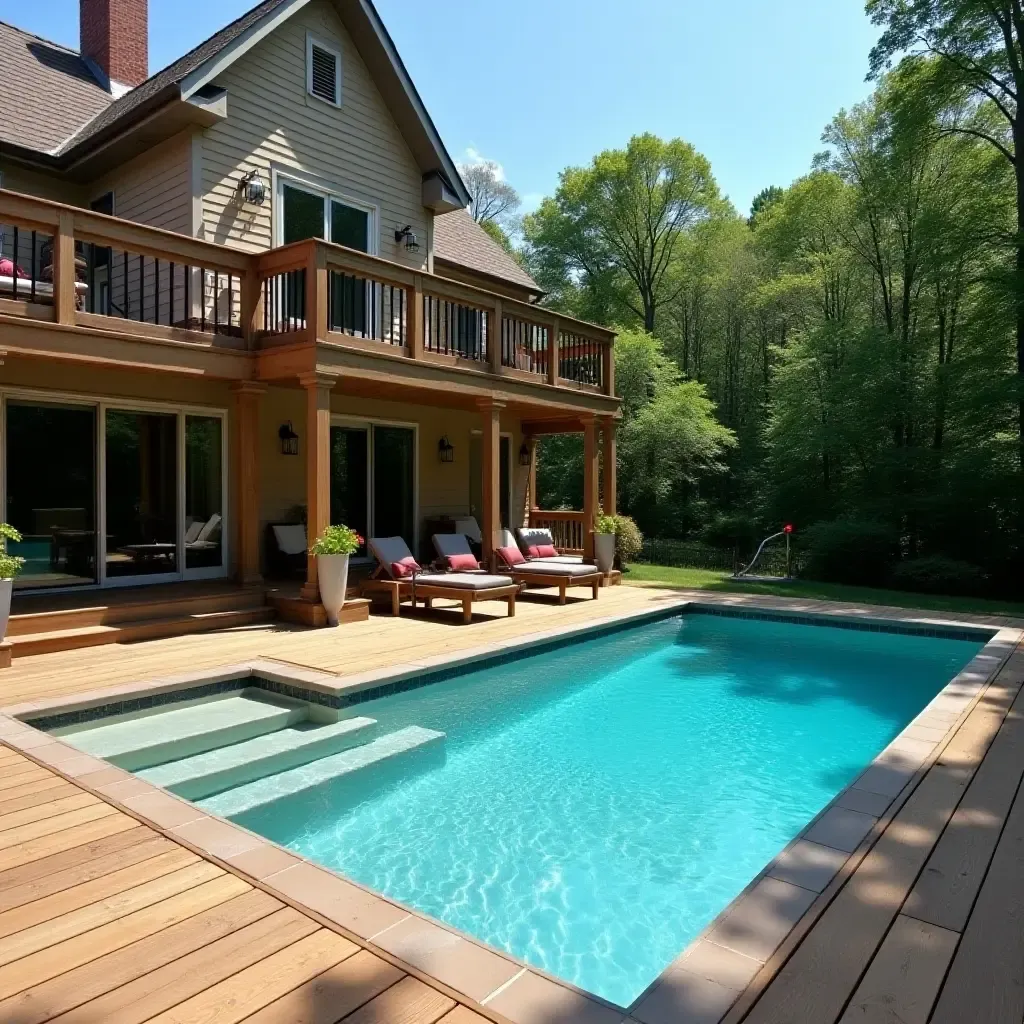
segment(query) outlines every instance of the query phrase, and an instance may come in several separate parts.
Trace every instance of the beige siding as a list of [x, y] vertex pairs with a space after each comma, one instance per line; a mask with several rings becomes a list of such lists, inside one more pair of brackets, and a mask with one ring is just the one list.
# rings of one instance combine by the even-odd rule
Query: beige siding
[[0, 158], [0, 170], [3, 180], [3, 188], [48, 200], [75, 205], [82, 204], [82, 189], [80, 185], [16, 164], [7, 162]]
[[[243, 173], [257, 167], [270, 189], [273, 169], [311, 175], [354, 199], [378, 208], [379, 256], [426, 267], [431, 212], [421, 205], [421, 172], [354, 45], [329, 2], [314, 0], [224, 72], [216, 83], [228, 90], [228, 118], [203, 133], [204, 238], [258, 251], [272, 245], [273, 196], [261, 207], [240, 204], [236, 186]], [[307, 31], [342, 53], [342, 106], [338, 109], [306, 95], [306, 41]], [[410, 223], [422, 242], [420, 253], [410, 254], [394, 240], [395, 229]]]

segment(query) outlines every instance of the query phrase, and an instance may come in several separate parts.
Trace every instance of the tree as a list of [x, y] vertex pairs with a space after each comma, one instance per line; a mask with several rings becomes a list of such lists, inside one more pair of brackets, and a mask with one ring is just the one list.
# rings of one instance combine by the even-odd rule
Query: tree
[[1021, 0], [867, 0], [867, 10], [873, 22], [885, 28], [870, 57], [871, 72], [878, 75], [898, 54], [906, 54], [900, 63], [908, 67], [922, 62], [928, 55], [936, 57], [943, 87], [966, 89], [975, 102], [964, 114], [943, 126], [945, 131], [983, 139], [1013, 167], [1016, 189], [1015, 277], [1014, 286], [1017, 393], [1018, 468], [1024, 478], [1024, 116], [1019, 105], [1024, 89], [1024, 11]]
[[481, 225], [492, 224], [501, 227], [513, 219], [521, 204], [519, 193], [504, 179], [501, 167], [497, 162], [485, 160], [459, 166], [459, 171], [472, 197], [470, 212], [474, 220]]
[[675, 298], [662, 287], [683, 233], [710, 215], [721, 203], [708, 161], [689, 144], [679, 139], [666, 142], [649, 133], [632, 137], [625, 150], [608, 150], [595, 157], [590, 167], [563, 170], [555, 197], [545, 200], [538, 211], [523, 222], [526, 236], [547, 274], [578, 282], [584, 287], [603, 288], [620, 311], [634, 315], [649, 333], [655, 330], [658, 308]]
[[748, 223], [753, 226], [760, 215], [767, 213], [770, 208], [784, 197], [784, 189], [773, 185], [764, 189], [756, 196], [752, 202]]

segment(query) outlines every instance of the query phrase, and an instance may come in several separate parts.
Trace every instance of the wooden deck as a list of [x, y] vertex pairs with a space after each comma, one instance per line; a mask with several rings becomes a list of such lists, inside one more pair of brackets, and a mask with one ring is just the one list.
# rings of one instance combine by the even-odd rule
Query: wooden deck
[[[0, 1020], [7, 1024], [142, 1022], [343, 1021], [466, 1024], [487, 1020], [531, 1024], [616, 1024], [625, 1017], [603, 1004], [566, 996], [531, 970], [479, 1004], [295, 901], [236, 865], [199, 851], [170, 830], [146, 824], [128, 808], [0, 743]], [[752, 928], [789, 935], [756, 962], [722, 939], [715, 982], [707, 963], [668, 973], [662, 998], [638, 1002], [627, 1019], [642, 1024], [860, 1024], [1022, 1024], [1024, 1009], [1024, 653], [1020, 646], [990, 684], [950, 726], [946, 739], [831, 882], [797, 911], [785, 898], [761, 908]], [[0, 705], [6, 706], [264, 657], [343, 675], [444, 655], [530, 633], [585, 624], [599, 617], [656, 607], [681, 594], [622, 586], [560, 608], [551, 601], [523, 600], [513, 620], [486, 610], [467, 628], [441, 610], [430, 617], [377, 617], [331, 630], [312, 631], [277, 625], [29, 657], [0, 673]], [[726, 603], [865, 616], [915, 617], [913, 612], [731, 595]], [[723, 963], [735, 976], [730, 986], [720, 984]], [[959, 621], [993, 621], [958, 615]]]

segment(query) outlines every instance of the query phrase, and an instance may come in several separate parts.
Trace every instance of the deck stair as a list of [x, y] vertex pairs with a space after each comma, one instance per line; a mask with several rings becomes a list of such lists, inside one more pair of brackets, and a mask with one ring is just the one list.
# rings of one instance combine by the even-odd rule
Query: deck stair
[[144, 779], [189, 799], [200, 799], [246, 783], [307, 764], [366, 742], [375, 734], [376, 720], [364, 717], [357, 717], [330, 724], [301, 723], [245, 741], [153, 767], [138, 773]]
[[277, 611], [266, 603], [263, 588], [222, 585], [178, 585], [127, 590], [99, 591], [70, 595], [42, 595], [15, 599], [6, 637], [15, 657], [75, 649], [111, 643], [121, 643], [252, 625], [269, 621], [276, 617]]

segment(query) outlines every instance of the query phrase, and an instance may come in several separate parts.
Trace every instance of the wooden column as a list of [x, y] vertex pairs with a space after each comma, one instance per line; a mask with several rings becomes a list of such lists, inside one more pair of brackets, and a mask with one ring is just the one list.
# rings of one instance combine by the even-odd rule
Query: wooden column
[[617, 424], [615, 418], [605, 416], [602, 420], [602, 468], [603, 472], [602, 507], [604, 512], [608, 515], [617, 515], [617, 456], [616, 433]]
[[548, 346], [547, 383], [552, 386], [557, 385], [559, 376], [559, 345], [560, 323], [557, 316], [549, 327]]
[[495, 302], [494, 308], [488, 312], [488, 352], [489, 368], [492, 373], [501, 375], [502, 370], [503, 307], [500, 300]]
[[255, 585], [262, 582], [260, 567], [260, 462], [259, 425], [261, 398], [267, 389], [264, 385], [248, 381], [234, 384], [235, 400], [232, 419], [233, 488], [234, 492], [232, 533], [234, 546], [232, 557], [235, 578], [243, 585]]
[[307, 329], [311, 340], [325, 340], [328, 332], [328, 281], [329, 277], [326, 262], [326, 252], [320, 243], [312, 239], [309, 243], [309, 254], [306, 267], [306, 287], [305, 300]]
[[529, 515], [531, 510], [539, 507], [537, 495], [537, 439], [531, 435], [526, 440], [530, 455], [528, 483], [528, 496], [526, 512], [527, 518], [525, 525], [529, 527]]
[[407, 315], [407, 330], [408, 334], [407, 343], [410, 357], [419, 359], [423, 357], [425, 332], [423, 283], [421, 275], [415, 274], [413, 285], [406, 289]]
[[500, 527], [500, 415], [503, 403], [481, 399], [480, 406], [482, 421], [482, 480], [483, 520], [481, 524], [483, 564], [493, 571], [496, 540]]
[[598, 507], [599, 466], [598, 461], [597, 428], [596, 416], [582, 417], [584, 432], [584, 492], [583, 511], [584, 557], [592, 560], [594, 556], [594, 523]]
[[255, 266], [250, 266], [241, 277], [241, 329], [248, 349], [255, 349], [260, 332], [264, 329], [264, 294], [261, 280]]
[[612, 340], [604, 341], [603, 357], [604, 393], [610, 396], [615, 396], [615, 373], [614, 350]]
[[58, 226], [53, 238], [53, 294], [54, 318], [56, 323], [68, 325], [76, 323], [76, 295], [75, 286], [76, 276], [74, 242], [74, 214], [70, 211], [60, 211], [58, 221]]
[[[299, 379], [307, 394], [306, 441], [307, 540], [310, 545], [330, 522], [330, 393], [336, 382], [335, 377], [314, 372], [302, 375]], [[300, 596], [305, 600], [316, 602], [319, 598], [316, 558], [307, 554], [307, 579]]]

